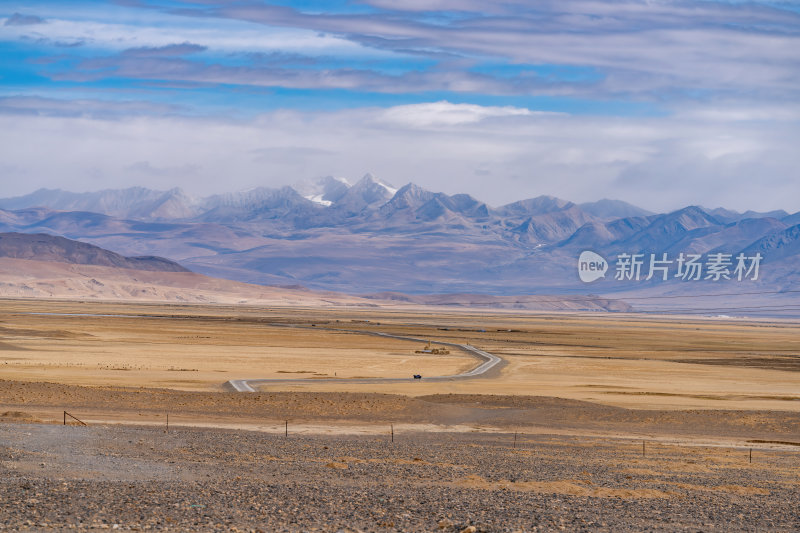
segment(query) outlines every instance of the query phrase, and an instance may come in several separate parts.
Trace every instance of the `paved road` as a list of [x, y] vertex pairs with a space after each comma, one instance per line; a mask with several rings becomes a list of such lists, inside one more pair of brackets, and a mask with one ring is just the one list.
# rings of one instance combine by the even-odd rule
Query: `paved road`
[[[378, 383], [396, 383], [418, 381], [411, 377], [406, 378], [336, 378], [314, 379], [303, 378], [291, 379], [247, 379], [231, 380], [225, 383], [224, 387], [239, 392], [257, 392], [251, 384], [321, 383], [365, 383], [369, 384]], [[461, 350], [476, 357], [481, 363], [468, 371], [454, 375], [442, 376], [423, 377], [420, 381], [449, 381], [469, 379], [484, 377], [489, 370], [498, 369], [506, 364], [505, 360], [495, 355], [466, 344], [437, 341], [436, 344], [447, 346]], [[178, 317], [155, 315], [130, 315], [108, 314], [70, 313], [23, 313], [31, 315], [94, 317], [132, 318], [185, 319]], [[315, 327], [315, 329], [370, 335], [417, 342], [427, 343], [428, 339], [396, 335], [387, 333], [333, 328]], [[267, 324], [272, 326], [285, 327], [307, 328], [308, 326], [281, 324]]]
[[[312, 379], [306, 378], [286, 379], [282, 378], [268, 379], [247, 379], [231, 380], [225, 383], [226, 387], [238, 392], [257, 392], [253, 385], [265, 384], [311, 383], [342, 383], [355, 384], [396, 383], [420, 381], [450, 381], [472, 379], [485, 376], [490, 369], [498, 369], [506, 362], [501, 358], [488, 352], [481, 350], [470, 345], [437, 341], [437, 344], [459, 349], [477, 358], [481, 363], [468, 371], [453, 375], [424, 377], [420, 380], [416, 380], [412, 377], [404, 378], [340, 378]], [[403, 340], [426, 343], [426, 339], [396, 335], [387, 333], [329, 328], [315, 328], [321, 329], [371, 335]]]

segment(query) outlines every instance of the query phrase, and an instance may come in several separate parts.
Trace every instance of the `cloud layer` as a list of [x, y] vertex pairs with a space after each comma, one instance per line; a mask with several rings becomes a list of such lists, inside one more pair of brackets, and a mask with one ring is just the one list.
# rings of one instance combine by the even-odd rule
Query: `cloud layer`
[[257, 185], [278, 185], [330, 173], [355, 178], [369, 170], [398, 185], [411, 180], [437, 190], [471, 193], [495, 204], [537, 194], [553, 194], [580, 201], [615, 196], [659, 211], [688, 204], [766, 209], [800, 210], [800, 54], [800, 13], [791, 3], [763, 2], [606, 0], [482, 2], [459, 0], [329, 2], [323, 9], [288, 1], [142, 0], [104, 4], [79, 0], [67, 3], [42, 1], [0, 12], [0, 46], [7, 61], [0, 63], [0, 155], [4, 197], [42, 186], [88, 189], [139, 184], [162, 188], [178, 186], [200, 193]]
[[[685, 119], [593, 117], [535, 113], [519, 108], [496, 108], [444, 102], [314, 113], [279, 110], [241, 121], [148, 114], [109, 115], [106, 102], [98, 102], [96, 114], [81, 116], [65, 114], [59, 103], [37, 103], [52, 110], [49, 114], [28, 115], [29, 101], [0, 101], [0, 108], [8, 109], [18, 105], [27, 112], [24, 122], [12, 113], [0, 114], [0, 143], [4, 148], [4, 194], [27, 193], [33, 181], [39, 186], [92, 190], [140, 184], [160, 189], [182, 186], [191, 192], [207, 194], [259, 186], [279, 186], [312, 176], [333, 175], [356, 179], [368, 170], [398, 186], [410, 181], [444, 192], [468, 192], [494, 205], [541, 194], [551, 194], [580, 202], [609, 197], [627, 200], [657, 211], [690, 204], [746, 209], [800, 209], [795, 178], [797, 125], [731, 127], [730, 121], [701, 122]], [[129, 110], [140, 107], [130, 101]]]

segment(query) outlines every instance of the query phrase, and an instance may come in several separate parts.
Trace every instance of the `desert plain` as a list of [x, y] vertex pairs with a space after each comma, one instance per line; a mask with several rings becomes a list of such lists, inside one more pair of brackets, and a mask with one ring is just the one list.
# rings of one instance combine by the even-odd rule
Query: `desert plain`
[[[800, 322], [785, 320], [665, 316], [616, 313], [545, 313], [402, 306], [275, 307], [9, 299], [0, 302], [0, 479], [0, 528], [11, 530], [84, 529], [414, 531], [652, 530], [791, 531], [800, 529]], [[376, 332], [430, 341], [433, 348], [449, 343], [468, 344], [502, 358], [502, 364], [473, 379], [430, 380], [466, 372], [480, 363], [472, 355], [449, 346], [447, 354], [424, 353], [428, 343], [378, 336]], [[233, 392], [227, 382], [248, 379], [285, 380], [254, 384], [257, 392]]]

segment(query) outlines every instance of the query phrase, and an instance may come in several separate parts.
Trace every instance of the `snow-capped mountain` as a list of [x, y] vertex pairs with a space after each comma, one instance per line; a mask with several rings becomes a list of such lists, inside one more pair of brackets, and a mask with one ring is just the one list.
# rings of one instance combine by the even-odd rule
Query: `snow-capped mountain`
[[261, 187], [242, 192], [211, 196], [203, 201], [203, 213], [198, 217], [204, 221], [214, 222], [235, 221], [247, 221], [295, 217], [313, 212], [319, 206], [313, 202], [303, 197], [293, 188], [287, 186], [279, 189], [274, 189]]
[[348, 215], [355, 215], [366, 210], [376, 209], [390, 200], [396, 194], [397, 190], [391, 186], [379, 180], [371, 174], [366, 174], [331, 205], [336, 209]]
[[319, 179], [302, 181], [292, 185], [292, 188], [305, 198], [311, 201], [327, 207], [340, 200], [347, 192], [352, 185], [344, 178], [328, 176]]
[[[354, 293], [380, 292], [525, 294], [558, 291], [605, 293], [656, 290], [675, 295], [697, 293], [697, 287], [673, 279], [663, 283], [615, 284], [613, 271], [592, 285], [583, 285], [576, 276], [577, 256], [590, 249], [612, 262], [622, 254], [670, 254], [763, 254], [764, 270], [749, 288], [775, 295], [800, 283], [799, 213], [789, 215], [782, 211], [745, 213], [692, 206], [657, 215], [627, 203], [610, 200], [579, 204], [548, 196], [525, 199], [495, 208], [469, 195], [432, 192], [410, 182], [398, 189], [369, 173], [353, 184], [341, 178], [327, 177], [283, 188], [261, 188], [194, 199], [178, 190], [156, 191], [138, 188], [90, 193], [43, 190], [21, 197], [0, 200], [0, 231], [52, 234], [85, 241], [128, 256], [156, 255], [175, 260], [195, 271], [240, 281], [270, 284], [295, 284]], [[702, 293], [738, 290], [740, 286], [721, 283], [703, 287]]]

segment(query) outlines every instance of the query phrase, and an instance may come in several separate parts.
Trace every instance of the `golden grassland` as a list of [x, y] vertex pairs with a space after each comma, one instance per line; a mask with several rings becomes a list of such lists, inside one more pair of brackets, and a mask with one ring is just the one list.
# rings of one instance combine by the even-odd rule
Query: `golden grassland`
[[[797, 474], [800, 427], [800, 323], [785, 321], [743, 321], [616, 314], [524, 313], [422, 308], [322, 308], [141, 304], [0, 299], [0, 424], [9, 451], [1, 466], [16, 470], [16, 475], [103, 479], [103, 490], [116, 490], [104, 477], [116, 475], [106, 457], [123, 458], [126, 465], [169, 465], [169, 486], [194, 487], [212, 474], [257, 482], [288, 476], [295, 491], [298, 480], [313, 484], [315, 498], [321, 483], [347, 483], [346, 487], [392, 486], [400, 478], [411, 479], [408, 490], [455, 489], [461, 494], [491, 491], [511, 498], [542, 494], [593, 501], [632, 503], [670, 524], [673, 510], [697, 499], [707, 503], [723, 529], [748, 529], [751, 516], [719, 514], [753, 500], [768, 518], [765, 529], [791, 528], [796, 516], [789, 504], [800, 486]], [[345, 378], [454, 374], [476, 366], [477, 360], [452, 348], [449, 355], [416, 354], [422, 344], [368, 334], [382, 332], [443, 342], [467, 343], [501, 356], [507, 364], [476, 380], [353, 383]], [[222, 383], [241, 378], [311, 378], [313, 382], [268, 384], [255, 393], [227, 392]], [[91, 427], [65, 430], [86, 445], [62, 448], [63, 430], [38, 424], [62, 424], [68, 412]], [[269, 453], [253, 455], [253, 444], [269, 440]], [[394, 451], [395, 438], [399, 449], [422, 450], [404, 455]], [[147, 486], [165, 479], [162, 470]]]
[[[139, 304], [21, 300], [1, 300], [0, 305], [0, 379], [93, 386], [103, 385], [134, 386], [217, 392], [231, 378], [316, 378], [313, 383], [270, 384], [264, 390], [387, 393], [416, 396], [440, 393], [524, 395], [559, 397], [637, 409], [734, 409], [800, 411], [800, 324], [788, 321], [751, 321], [613, 314], [519, 313], [420, 308], [265, 308], [238, 306]], [[434, 376], [457, 373], [476, 365], [476, 360], [453, 349], [449, 355], [417, 355], [418, 343], [358, 334], [353, 331], [380, 331], [440, 341], [468, 343], [504, 357], [508, 364], [485, 378], [453, 382], [359, 383], [326, 382], [327, 378]]]
[[[126, 316], [75, 316], [75, 308], [66, 308], [74, 316], [15, 314], [4, 306], [0, 319], [0, 375], [5, 379], [32, 381], [48, 381], [79, 385], [139, 386], [188, 390], [218, 390], [227, 380], [250, 377], [277, 378], [339, 378], [410, 376], [419, 370], [428, 374], [452, 374], [471, 368], [474, 364], [471, 358], [461, 352], [435, 356], [414, 353], [423, 345], [391, 339], [322, 329], [274, 326], [257, 320], [241, 320], [232, 315], [203, 316], [169, 315], [168, 309], [116, 306], [111, 309], [90, 305], [80, 307], [81, 314], [102, 314], [127, 313]], [[59, 313], [63, 306], [44, 313]], [[129, 313], [141, 313], [151, 316], [133, 316]]]

